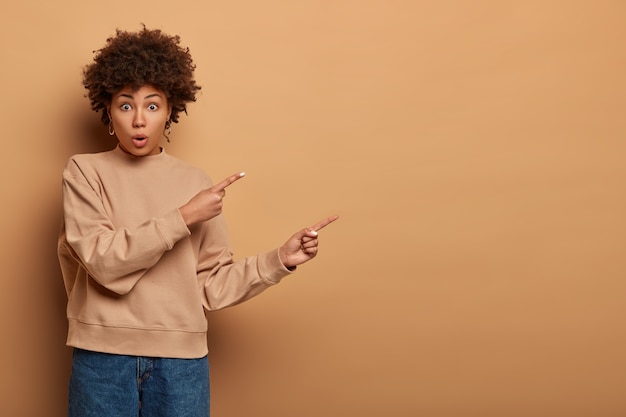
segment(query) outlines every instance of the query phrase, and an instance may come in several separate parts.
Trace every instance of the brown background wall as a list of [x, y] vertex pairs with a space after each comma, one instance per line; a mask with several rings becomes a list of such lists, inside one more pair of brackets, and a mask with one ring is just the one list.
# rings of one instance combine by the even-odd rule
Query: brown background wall
[[626, 415], [625, 191], [626, 3], [619, 1], [448, 1], [340, 0], [193, 2], [117, 1], [28, 1], [3, 3], [0, 30], [0, 103], [2, 207], [0, 415], [63, 417], [71, 351], [65, 347], [64, 292], [54, 250], [60, 209], [60, 173], [70, 154], [107, 149], [111, 144], [96, 115], [90, 111], [80, 83], [81, 69], [117, 27], [136, 31], [142, 23], [179, 35], [194, 55], [203, 94], [175, 129], [167, 151], [205, 168], [216, 180], [241, 169], [249, 175], [230, 189], [225, 211], [238, 256], [275, 247], [294, 231], [328, 214], [339, 213], [342, 220], [322, 232], [322, 254], [294, 277], [249, 303], [210, 315], [213, 410], [216, 417], [265, 416], [622, 416]]

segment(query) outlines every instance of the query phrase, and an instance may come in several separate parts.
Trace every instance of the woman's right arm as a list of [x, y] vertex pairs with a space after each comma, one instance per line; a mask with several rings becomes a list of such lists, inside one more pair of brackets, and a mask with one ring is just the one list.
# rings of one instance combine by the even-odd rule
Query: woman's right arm
[[106, 212], [102, 200], [77, 167], [70, 164], [63, 174], [63, 199], [65, 240], [76, 259], [100, 285], [118, 294], [127, 294], [149, 269], [156, 264], [165, 252], [171, 249], [177, 241], [189, 236], [189, 231], [179, 210], [174, 209], [166, 213], [161, 217], [148, 219], [135, 228], [116, 228]]

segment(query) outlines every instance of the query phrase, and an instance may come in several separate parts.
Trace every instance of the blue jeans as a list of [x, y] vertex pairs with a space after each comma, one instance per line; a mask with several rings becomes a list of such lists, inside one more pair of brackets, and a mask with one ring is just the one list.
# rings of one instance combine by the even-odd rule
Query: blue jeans
[[75, 348], [73, 353], [72, 372], [70, 379], [68, 413], [68, 417], [209, 417], [209, 371], [208, 358], [188, 359], [153, 358], [99, 353]]

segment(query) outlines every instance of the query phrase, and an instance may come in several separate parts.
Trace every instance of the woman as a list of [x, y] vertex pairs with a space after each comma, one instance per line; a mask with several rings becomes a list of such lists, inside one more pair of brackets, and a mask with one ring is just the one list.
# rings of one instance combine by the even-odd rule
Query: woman
[[68, 298], [68, 345], [74, 348], [69, 394], [69, 416], [145, 416], [209, 416], [209, 385], [205, 312], [235, 305], [255, 296], [293, 272], [297, 266], [315, 257], [318, 250], [317, 231], [337, 219], [335, 215], [297, 232], [276, 250], [234, 261], [221, 212], [226, 188], [245, 175], [238, 173], [214, 185], [204, 172], [168, 154], [160, 145], [189, 102], [195, 101], [199, 87], [193, 78], [194, 65], [188, 49], [182, 48], [178, 37], [145, 28], [137, 32], [118, 31], [96, 54], [93, 62], [85, 68], [83, 81], [93, 110], [100, 112], [103, 123], [118, 140], [118, 146], [111, 151], [71, 156], [63, 173], [64, 223], [59, 239], [58, 253]]

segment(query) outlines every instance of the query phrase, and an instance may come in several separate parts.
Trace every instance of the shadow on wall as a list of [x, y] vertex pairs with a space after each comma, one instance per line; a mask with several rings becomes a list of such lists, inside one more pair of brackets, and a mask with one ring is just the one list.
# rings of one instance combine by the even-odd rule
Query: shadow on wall
[[10, 353], [5, 359], [4, 376], [10, 375], [10, 384], [2, 388], [9, 401], [2, 401], [2, 415], [29, 416], [44, 415], [53, 417], [66, 415], [67, 382], [69, 377], [71, 352], [65, 345], [66, 324], [65, 315], [66, 296], [56, 255], [56, 246], [61, 212], [60, 193], [55, 193], [52, 199], [49, 194], [30, 192], [28, 204], [23, 207], [21, 217], [28, 220], [19, 225], [19, 231], [11, 235], [14, 254], [7, 262], [15, 265], [8, 268], [12, 275], [7, 282], [11, 287], [6, 289], [10, 296], [5, 298], [11, 316], [7, 318], [8, 328], [4, 330], [8, 335], [3, 336], [3, 341]]

